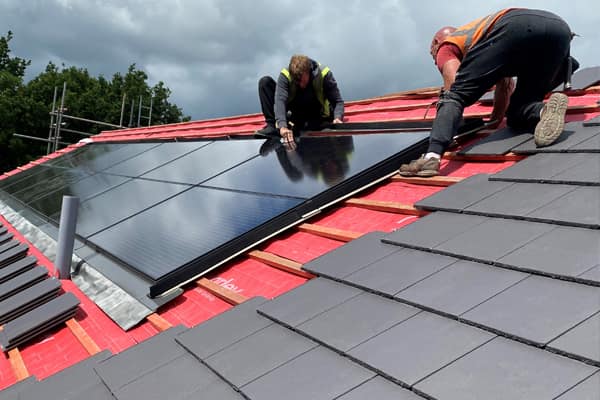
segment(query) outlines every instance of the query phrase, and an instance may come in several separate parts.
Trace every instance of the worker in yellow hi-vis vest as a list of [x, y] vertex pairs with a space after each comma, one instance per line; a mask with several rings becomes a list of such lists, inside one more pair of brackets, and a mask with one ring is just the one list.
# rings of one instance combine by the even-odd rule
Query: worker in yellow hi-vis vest
[[294, 136], [292, 125], [296, 130], [305, 129], [319, 129], [325, 122], [334, 123], [341, 123], [343, 119], [344, 105], [337, 83], [329, 67], [323, 67], [317, 62], [304, 55], [293, 55], [290, 60], [288, 68], [281, 69], [277, 82], [269, 76], [262, 77], [259, 82], [258, 89], [261, 106], [266, 123], [265, 127], [255, 132], [257, 135], [269, 137], [281, 137], [283, 143], [294, 147]]
[[[400, 167], [399, 173], [404, 176], [434, 176], [439, 173], [440, 159], [458, 131], [464, 108], [475, 103], [487, 90], [496, 85], [493, 110], [490, 121], [501, 122], [506, 114], [508, 126], [518, 131], [533, 133], [536, 146], [547, 146], [555, 142], [563, 130], [568, 98], [564, 93], [553, 93], [546, 104], [542, 102], [547, 94], [568, 78], [571, 72], [578, 68], [578, 64], [570, 55], [570, 45], [573, 34], [568, 24], [558, 16], [547, 11], [516, 8], [508, 8], [456, 28], [444, 27], [435, 34], [430, 47], [430, 52], [443, 78], [444, 85], [437, 105], [437, 111], [431, 132], [428, 151], [424, 156]], [[513, 77], [517, 77], [516, 88], [513, 82]]]

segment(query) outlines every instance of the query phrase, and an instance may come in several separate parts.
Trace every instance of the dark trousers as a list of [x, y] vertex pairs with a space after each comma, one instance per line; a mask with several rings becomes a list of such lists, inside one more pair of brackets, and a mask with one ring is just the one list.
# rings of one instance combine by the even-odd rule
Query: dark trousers
[[[316, 130], [321, 129], [324, 125], [328, 124], [332, 121], [332, 117], [328, 119], [320, 118], [320, 106], [313, 100], [305, 101], [300, 95], [299, 97], [287, 105], [287, 119], [294, 124], [294, 130], [307, 129]], [[258, 89], [261, 108], [266, 123], [275, 126], [276, 119], [274, 110], [276, 83], [272, 77], [268, 76], [264, 76], [259, 80]], [[334, 115], [331, 111], [330, 115]]]
[[539, 119], [545, 95], [565, 80], [567, 62], [570, 50], [571, 31], [568, 25], [559, 17], [549, 12], [538, 10], [517, 10], [509, 12], [498, 20], [488, 35], [467, 52], [457, 72], [454, 85], [440, 96], [436, 118], [431, 131], [429, 151], [442, 154], [451, 142], [458, 129], [464, 108], [473, 104], [491, 87], [501, 79], [507, 77], [517, 77], [516, 87], [511, 97], [506, 115], [508, 126], [520, 130], [533, 130]]

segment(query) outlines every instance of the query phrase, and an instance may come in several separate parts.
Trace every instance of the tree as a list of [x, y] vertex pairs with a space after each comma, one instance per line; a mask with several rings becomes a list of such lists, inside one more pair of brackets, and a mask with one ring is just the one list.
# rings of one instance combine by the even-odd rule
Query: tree
[[[50, 115], [55, 89], [58, 89], [56, 108], [60, 106], [63, 84], [67, 83], [63, 114], [118, 125], [120, 121], [123, 98], [127, 100], [123, 122], [126, 127], [130, 119], [137, 125], [140, 95], [143, 99], [144, 106], [149, 106], [151, 97], [153, 102], [151, 121], [153, 125], [188, 121], [190, 117], [184, 116], [182, 110], [168, 100], [171, 94], [170, 89], [161, 81], [153, 87], [149, 87], [147, 74], [132, 63], [124, 76], [116, 72], [110, 81], [101, 75], [97, 77], [91, 76], [85, 68], [58, 66], [50, 61], [44, 71], [27, 83], [23, 82], [25, 72], [31, 61], [11, 56], [9, 45], [13, 33], [9, 31], [5, 37], [0, 37], [0, 173], [38, 158], [46, 153], [47, 143], [18, 138], [12, 135], [16, 133], [47, 139], [49, 132]], [[71, 143], [79, 141], [84, 136], [69, 131], [85, 132], [93, 135], [112, 128], [68, 118], [63, 118], [65, 131], [61, 131], [61, 141]], [[130, 105], [132, 99], [136, 106], [132, 112]], [[148, 116], [148, 109], [142, 109], [144, 116]], [[140, 121], [141, 125], [145, 125], [149, 122], [145, 119]]]
[[31, 115], [31, 101], [26, 97], [23, 85], [23, 79], [26, 68], [31, 61], [16, 57], [11, 57], [9, 43], [12, 38], [12, 32], [8, 31], [8, 35], [0, 37], [0, 171], [10, 170], [18, 165], [24, 164], [32, 160], [35, 154], [39, 153], [39, 144], [31, 145], [18, 138], [14, 137], [13, 133], [18, 132]]

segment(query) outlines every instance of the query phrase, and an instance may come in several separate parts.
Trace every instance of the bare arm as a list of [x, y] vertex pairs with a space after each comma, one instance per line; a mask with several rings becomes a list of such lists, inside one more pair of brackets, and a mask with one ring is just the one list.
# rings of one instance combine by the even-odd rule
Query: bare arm
[[498, 126], [503, 119], [509, 105], [510, 97], [514, 89], [514, 83], [512, 78], [508, 77], [504, 78], [497, 82], [494, 94], [494, 104], [490, 119], [492, 121], [496, 121]]
[[444, 90], [449, 90], [455, 80], [456, 74], [460, 66], [461, 62], [457, 59], [451, 59], [444, 63], [442, 70], [442, 74], [444, 82]]

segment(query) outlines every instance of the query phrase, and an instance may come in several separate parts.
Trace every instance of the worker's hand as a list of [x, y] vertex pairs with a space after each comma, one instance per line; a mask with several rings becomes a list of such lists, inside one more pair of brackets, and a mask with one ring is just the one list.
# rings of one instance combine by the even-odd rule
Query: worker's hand
[[343, 123], [342, 119], [338, 118], [336, 118], [331, 122], [334, 124], [338, 124]]
[[293, 131], [288, 128], [284, 127], [283, 126], [280, 130], [280, 136], [282, 137], [281, 141], [284, 146], [287, 150], [295, 150], [296, 148], [296, 144], [294, 140], [294, 138]]
[[489, 126], [489, 128], [493, 129], [499, 126], [503, 119], [508, 108], [509, 104], [509, 100], [515, 88], [514, 82], [512, 78], [502, 78], [496, 85], [494, 96], [494, 104], [492, 112], [490, 117], [490, 121], [496, 121], [496, 123]]

